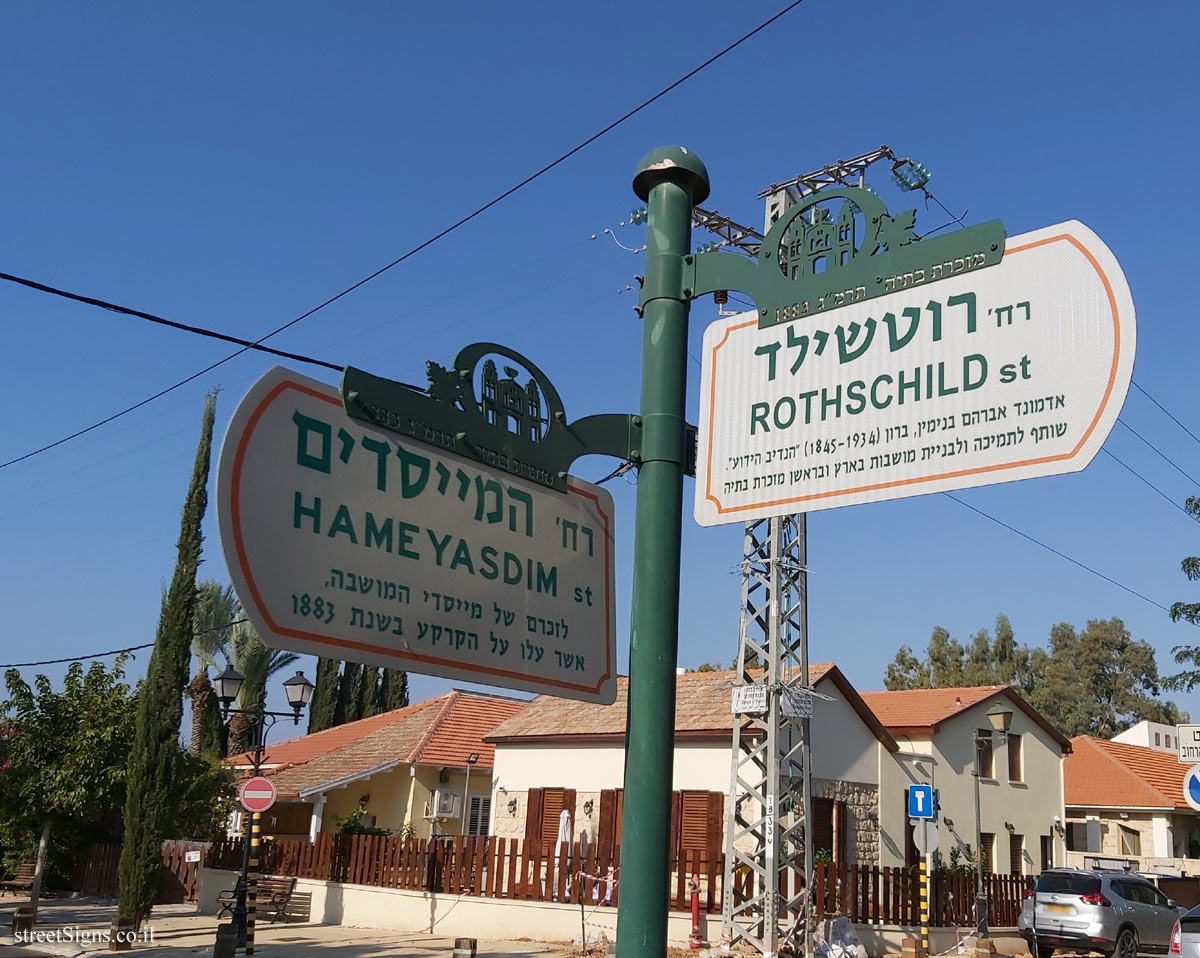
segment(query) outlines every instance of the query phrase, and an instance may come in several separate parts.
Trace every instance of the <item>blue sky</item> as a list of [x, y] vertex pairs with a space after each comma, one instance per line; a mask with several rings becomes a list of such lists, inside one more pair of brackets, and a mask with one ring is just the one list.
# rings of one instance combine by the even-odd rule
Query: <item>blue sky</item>
[[[281, 4], [201, 8], [11, 3], [0, 14], [1, 183], [0, 270], [254, 339], [385, 264], [553, 159], [775, 12], [781, 3], [616, 3], [602, 4]], [[713, 182], [708, 207], [759, 226], [758, 191], [770, 183], [886, 143], [930, 168], [934, 195], [972, 222], [1002, 218], [1010, 235], [1076, 217], [1097, 231], [1124, 266], [1139, 314], [1136, 381], [1194, 430], [1194, 360], [1200, 335], [1186, 288], [1194, 268], [1197, 201], [1182, 179], [1198, 150], [1192, 44], [1200, 16], [1192, 4], [1087, 4], [924, 5], [811, 1], [547, 175], [410, 260], [271, 341], [274, 346], [406, 381], [421, 381], [425, 359], [448, 363], [463, 344], [495, 339], [527, 354], [556, 381], [570, 417], [638, 409], [640, 329], [627, 286], [642, 265], [601, 230], [637, 247], [641, 228], [618, 226], [636, 204], [629, 182], [637, 159], [656, 144], [682, 143], [704, 158]], [[247, 354], [110, 425], [0, 472], [0, 579], [5, 610], [0, 660], [55, 658], [152, 641], [163, 580], [169, 578], [204, 390], [219, 384], [218, 431], [270, 358]], [[836, 661], [860, 689], [877, 688], [899, 644], [922, 648], [935, 624], [963, 639], [1007, 613], [1021, 642], [1043, 644], [1053, 623], [1116, 616], [1158, 650], [1161, 671], [1171, 672], [1170, 647], [1200, 641], [1197, 630], [938, 495], [816, 513], [810, 519], [811, 658]], [[225, 345], [1, 283], [3, 462], [115, 412], [229, 354]], [[1198, 551], [1195, 523], [1103, 453], [1083, 473], [966, 491], [961, 498], [1164, 605], [1200, 595], [1179, 573], [1180, 558]], [[740, 528], [701, 529], [689, 518], [685, 520], [680, 665], [731, 659], [737, 647]], [[1200, 475], [1200, 445], [1133, 389], [1121, 417], [1191, 475]], [[1119, 423], [1105, 445], [1179, 504], [1197, 488]], [[616, 479], [619, 663], [626, 664], [635, 486]], [[205, 574], [225, 578], [213, 515], [208, 516]], [[714, 313], [709, 300], [692, 309], [691, 352]], [[595, 480], [616, 463], [585, 458], [575, 472]], [[449, 683], [413, 675], [415, 698], [438, 693]], [[946, 215], [918, 204], [918, 231], [942, 225]], [[882, 167], [870, 181], [895, 208], [900, 202]], [[699, 365], [690, 365], [689, 408], [695, 418]], [[1200, 716], [1200, 691], [1177, 699]]]

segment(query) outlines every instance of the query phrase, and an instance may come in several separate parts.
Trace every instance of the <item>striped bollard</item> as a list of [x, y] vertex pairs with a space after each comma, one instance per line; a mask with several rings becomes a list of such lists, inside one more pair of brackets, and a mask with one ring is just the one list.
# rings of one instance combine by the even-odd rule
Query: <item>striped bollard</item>
[[260, 830], [261, 820], [260, 813], [254, 811], [251, 815], [250, 838], [250, 854], [246, 889], [247, 907], [245, 955], [250, 956], [254, 954], [257, 896], [257, 882], [259, 863]]
[[921, 953], [929, 956], [929, 888], [927, 858], [922, 856], [919, 863], [919, 889], [920, 911], [920, 937]]

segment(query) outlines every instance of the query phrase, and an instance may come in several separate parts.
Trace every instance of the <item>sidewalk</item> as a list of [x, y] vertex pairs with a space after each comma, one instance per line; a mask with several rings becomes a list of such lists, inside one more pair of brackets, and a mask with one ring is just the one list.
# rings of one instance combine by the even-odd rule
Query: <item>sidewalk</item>
[[[309, 923], [261, 923], [256, 928], [255, 953], [270, 956], [318, 956], [322, 958], [377, 958], [400, 955], [413, 958], [450, 958], [455, 939], [416, 930], [404, 932]], [[111, 900], [84, 897], [72, 899], [42, 900], [36, 931], [56, 935], [59, 940], [30, 944], [14, 944], [11, 934], [12, 913], [17, 905], [28, 903], [28, 899], [7, 898], [0, 902], [0, 958], [17, 958], [21, 956], [61, 956], [65, 958], [109, 952], [104, 937], [117, 910]], [[149, 958], [180, 958], [211, 954], [218, 922], [212, 915], [197, 915], [193, 904], [156, 906], [146, 928], [152, 930], [153, 942], [138, 942], [127, 954]], [[567, 953], [570, 945], [529, 941], [480, 941], [477, 950], [477, 958], [528, 958]]]

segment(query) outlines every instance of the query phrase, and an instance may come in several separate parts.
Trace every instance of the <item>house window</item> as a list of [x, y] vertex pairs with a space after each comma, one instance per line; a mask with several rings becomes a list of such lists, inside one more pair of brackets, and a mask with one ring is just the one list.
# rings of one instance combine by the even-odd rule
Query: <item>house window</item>
[[1019, 834], [1010, 833], [1009, 841], [1010, 847], [1010, 874], [1020, 876], [1023, 872], [1024, 836]]
[[1009, 734], [1007, 738], [1008, 767], [1009, 781], [1014, 782], [1023, 782], [1022, 736], [1018, 734]]
[[471, 836], [487, 836], [489, 827], [491, 797], [487, 796], [471, 796], [470, 803], [467, 834]]
[[685, 853], [691, 851], [705, 851], [709, 846], [708, 825], [708, 791], [683, 791], [681, 796], [680, 850]]
[[1070, 822], [1067, 827], [1066, 844], [1067, 850], [1074, 851], [1098, 853], [1100, 849], [1100, 822], [1096, 819], [1091, 819], [1085, 822]]
[[1124, 825], [1119, 826], [1121, 850], [1123, 855], [1137, 856], [1141, 856], [1141, 836], [1139, 832]]
[[1040, 871], [1045, 871], [1053, 868], [1053, 841], [1051, 835], [1042, 835], [1040, 839], [1041, 863]]
[[557, 839], [558, 835], [561, 813], [564, 807], [565, 789], [559, 788], [546, 788], [543, 792], [542, 817], [541, 819], [540, 838], [543, 844], [553, 847]]
[[1160, 746], [1161, 743], [1160, 738], [1160, 733], [1155, 731], [1154, 736], [1154, 742], [1155, 746]]
[[994, 778], [994, 763], [992, 733], [990, 729], [977, 729], [976, 734], [976, 747], [978, 751], [978, 764], [980, 777], [989, 779]]
[[994, 833], [981, 833], [980, 852], [984, 871], [990, 873], [993, 871], [994, 857], [995, 837]]

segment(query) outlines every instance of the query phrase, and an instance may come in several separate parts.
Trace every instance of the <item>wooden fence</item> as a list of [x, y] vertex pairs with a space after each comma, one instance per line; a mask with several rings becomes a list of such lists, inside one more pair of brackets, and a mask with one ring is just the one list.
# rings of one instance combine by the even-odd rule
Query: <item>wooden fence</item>
[[[382, 887], [517, 900], [604, 904], [618, 904], [620, 848], [576, 844], [555, 857], [553, 847], [536, 841], [499, 838], [402, 839], [390, 836], [337, 836], [321, 834], [316, 841], [284, 840], [265, 842], [260, 853], [261, 873]], [[818, 862], [814, 871], [813, 908], [818, 917], [845, 915], [856, 923], [916, 925], [920, 922], [918, 881], [916, 869]], [[700, 850], [673, 857], [670, 866], [670, 909], [681, 911], [691, 909], [686, 879], [693, 873], [701, 876], [701, 908], [709, 913], [721, 912], [724, 857], [710, 861]], [[973, 926], [974, 874], [935, 870], [930, 877], [931, 925], [936, 927]], [[990, 924], [999, 927], [1015, 926], [1028, 876], [986, 875]], [[207, 851], [206, 866], [234, 870], [241, 869], [242, 843], [236, 840], [214, 843]], [[790, 900], [804, 887], [799, 872], [785, 868], [780, 874], [780, 891]], [[734, 906], [751, 896], [754, 876], [749, 870], [734, 877]]]
[[[845, 915], [857, 923], [917, 925], [920, 920], [919, 879], [915, 868], [856, 865], [841, 867], [836, 863], [818, 863], [814, 870], [814, 912], [819, 916]], [[974, 926], [975, 874], [936, 869], [929, 876], [930, 925], [934, 927]], [[984, 880], [988, 903], [988, 924], [997, 927], [1016, 926], [1024, 892], [1033, 877], [985, 873]]]
[[[392, 836], [336, 836], [321, 834], [315, 843], [300, 839], [265, 842], [260, 852], [261, 873], [385, 887], [505, 899], [617, 905], [620, 891], [619, 874], [620, 849], [575, 843], [555, 856], [553, 845], [516, 839], [465, 837], [403, 840]], [[671, 861], [670, 908], [681, 911], [691, 908], [687, 880], [692, 873], [702, 876], [702, 906], [709, 912], [720, 912], [719, 884], [724, 860], [709, 861], [702, 851], [689, 851]], [[206, 864], [213, 868], [240, 869], [243, 844], [237, 840], [215, 843], [207, 853]]]
[[[209, 842], [165, 841], [162, 847], [162, 865], [160, 869], [158, 903], [175, 903], [196, 900], [201, 860], [187, 861], [187, 852], [200, 852], [200, 859], [209, 847]], [[70, 876], [69, 884], [72, 889], [87, 894], [116, 898], [118, 891], [118, 867], [122, 846], [113, 844], [91, 844], [77, 860]]]

